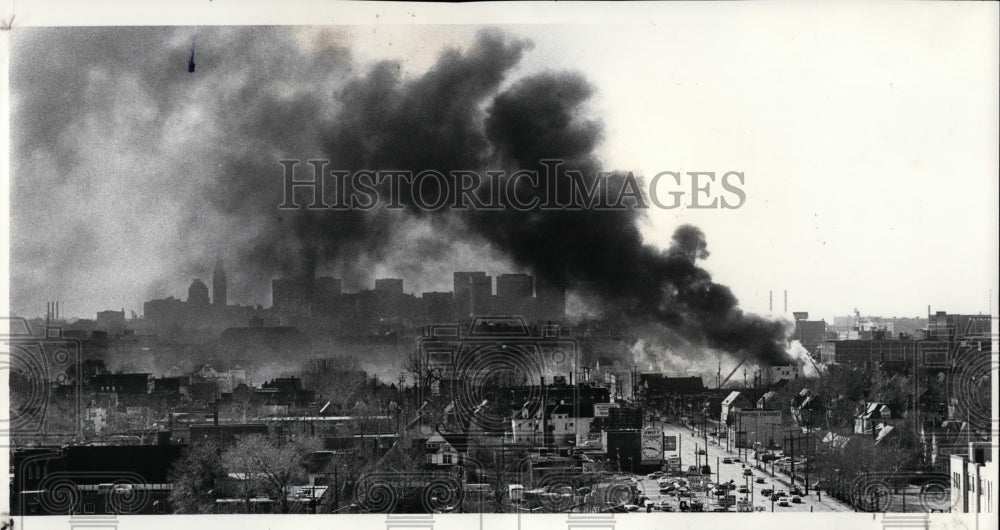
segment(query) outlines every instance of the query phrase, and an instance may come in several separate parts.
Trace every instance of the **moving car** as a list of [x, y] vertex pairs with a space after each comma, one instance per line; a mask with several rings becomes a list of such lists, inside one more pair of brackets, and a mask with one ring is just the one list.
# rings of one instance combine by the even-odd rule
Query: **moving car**
[[751, 469], [747, 468], [748, 469], [744, 469], [743, 474], [745, 476], [753, 476], [753, 473]]
[[749, 493], [749, 488], [748, 488], [745, 486], [740, 486], [738, 489], [738, 493], [744, 494]]
[[669, 494], [675, 491], [677, 487], [670, 485], [663, 487], [659, 488], [659, 493], [664, 494]]
[[705, 449], [698, 449], [697, 454], [700, 455], [705, 455], [706, 453]]
[[791, 502], [797, 504], [798, 504], [802, 503], [802, 499], [800, 496], [796, 495], [795, 495], [791, 498]]
[[653, 472], [648, 475], [647, 478], [651, 480], [656, 480], [663, 476], [663, 474], [659, 472]]
[[760, 484], [764, 484], [766, 482], [764, 478], [765, 477], [756, 477], [755, 482]]
[[724, 458], [721, 462], [725, 464], [729, 464], [733, 463], [732, 459], [730, 458]]
[[741, 461], [739, 457], [732, 457], [732, 462], [735, 463], [740, 463]]
[[779, 498], [777, 502], [778, 507], [779, 506], [786, 507], [790, 506], [788, 497], [784, 497]]
[[769, 488], [764, 488], [760, 490], [760, 492], [763, 496], [768, 497], [772, 495], [773, 493], [773, 489]]

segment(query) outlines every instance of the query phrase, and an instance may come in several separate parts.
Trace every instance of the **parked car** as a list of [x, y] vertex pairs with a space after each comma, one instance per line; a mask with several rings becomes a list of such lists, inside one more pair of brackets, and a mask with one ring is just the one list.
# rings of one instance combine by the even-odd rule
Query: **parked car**
[[690, 504], [690, 510], [693, 512], [702, 512], [704, 508], [704, 504], [702, 502], [698, 501], [692, 501]]
[[799, 496], [803, 495], [803, 491], [802, 490], [799, 486], [795, 485], [793, 486], [792, 486], [790, 490], [792, 495], [795, 496]]
[[628, 512], [636, 512], [640, 510], [640, 506], [633, 504], [625, 504], [624, 507]]
[[755, 482], [760, 484], [764, 484], [766, 482], [764, 478], [765, 477], [756, 477]]
[[705, 455], [706, 453], [705, 449], [698, 449], [697, 454], [700, 455]]
[[655, 473], [650, 473], [647, 477], [647, 478], [652, 480], [656, 480], [663, 476], [664, 475], [660, 472], [653, 472]]
[[751, 469], [747, 468], [748, 469], [744, 469], [743, 474], [745, 476], [753, 476], [753, 473]]
[[725, 464], [729, 464], [733, 463], [732, 459], [730, 458], [724, 458], [721, 462]]
[[663, 487], [659, 488], [659, 493], [664, 494], [669, 494], [675, 491], [677, 489], [673, 486], [665, 486], [667, 487]]
[[760, 490], [761, 494], [766, 497], [770, 497], [773, 493], [773, 490], [770, 488], [764, 488]]
[[740, 463], [741, 461], [739, 457], [732, 457], [732, 459], [731, 459], [733, 463]]
[[687, 501], [680, 501], [679, 506], [679, 510], [682, 512], [687, 512], [691, 509]]
[[748, 488], [745, 486], [740, 486], [738, 489], [738, 493], [745, 494], [749, 493], [749, 488]]

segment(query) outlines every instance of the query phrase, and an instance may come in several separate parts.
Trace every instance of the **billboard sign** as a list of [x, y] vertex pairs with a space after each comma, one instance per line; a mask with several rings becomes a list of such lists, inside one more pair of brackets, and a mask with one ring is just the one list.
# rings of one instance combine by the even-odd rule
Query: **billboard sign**
[[620, 405], [617, 403], [594, 403], [594, 417], [609, 417], [609, 413], [610, 409], [614, 408], [618, 408]]
[[641, 446], [641, 458], [642, 464], [658, 464], [662, 463], [664, 454], [663, 433], [661, 429], [645, 429], [642, 431]]

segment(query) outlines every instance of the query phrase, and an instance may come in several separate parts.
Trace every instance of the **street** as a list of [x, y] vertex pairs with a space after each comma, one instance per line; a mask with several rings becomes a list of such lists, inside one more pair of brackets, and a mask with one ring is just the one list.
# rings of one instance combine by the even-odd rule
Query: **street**
[[[705, 438], [700, 431], [695, 436], [690, 428], [676, 423], [662, 424], [664, 435], [677, 437], [680, 456], [682, 477], [690, 466], [708, 464], [712, 471], [712, 475], [703, 477], [702, 481], [717, 484], [732, 481], [737, 488], [742, 486], [747, 488], [747, 493], [731, 492], [738, 499], [751, 501], [755, 511], [772, 512], [772, 499], [761, 494], [761, 489], [784, 490], [791, 502], [790, 488], [788, 478], [780, 473], [774, 478], [768, 471], [753, 469], [752, 450], [750, 462], [744, 455], [740, 462], [722, 463], [723, 459], [738, 457], [735, 446], [728, 452], [714, 441], [712, 435], [708, 436], [709, 445], [705, 448]], [[692, 498], [687, 499], [659, 493], [658, 481], [642, 476], [640, 485], [646, 496], [657, 504], [667, 500], [677, 512], [680, 500], [697, 500], [703, 502], [705, 511], [712, 511], [720, 506], [717, 497], [704, 489], [691, 488]], [[773, 503], [773, 512], [808, 512], [853, 511], [853, 508], [823, 494], [821, 500], [817, 500], [817, 494], [811, 490], [809, 495], [801, 495], [801, 503], [790, 503], [787, 507], [779, 506], [777, 502]], [[667, 456], [676, 456], [679, 451], [667, 451]], [[745, 469], [751, 469], [752, 475], [744, 475]], [[762, 477], [765, 483], [756, 483], [757, 477]], [[736, 511], [736, 506], [731, 506], [728, 511]], [[696, 454], [702, 450], [706, 454]], [[663, 477], [668, 480], [673, 477]]]

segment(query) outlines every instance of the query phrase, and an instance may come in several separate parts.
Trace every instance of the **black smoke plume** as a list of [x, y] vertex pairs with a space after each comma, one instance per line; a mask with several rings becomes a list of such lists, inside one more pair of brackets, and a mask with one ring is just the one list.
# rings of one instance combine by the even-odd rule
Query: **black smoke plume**
[[[516, 67], [532, 45], [497, 31], [483, 31], [466, 50], [448, 50], [421, 76], [406, 75], [398, 62], [381, 62], [360, 72], [347, 44], [333, 39], [307, 48], [281, 28], [198, 29], [198, 71], [190, 74], [185, 67], [192, 36], [188, 30], [129, 28], [80, 31], [34, 30], [16, 41], [12, 75], [16, 98], [13, 129], [17, 142], [12, 193], [18, 204], [12, 219], [14, 277], [72, 278], [70, 269], [89, 266], [78, 259], [101, 247], [107, 255], [136, 255], [138, 245], [151, 256], [166, 257], [162, 267], [205, 274], [220, 253], [230, 265], [234, 297], [261, 296], [240, 286], [263, 285], [278, 274], [310, 277], [322, 269], [343, 276], [347, 288], [405, 248], [408, 261], [434, 265], [455, 253], [456, 245], [491, 258], [498, 256], [532, 272], [542, 281], [587, 293], [598, 299], [605, 310], [668, 328], [688, 341], [766, 363], [785, 361], [785, 324], [743, 313], [729, 288], [714, 282], [698, 262], [709, 254], [703, 232], [692, 226], [679, 226], [671, 241], [646, 245], [638, 229], [640, 210], [526, 211], [385, 210], [355, 211], [278, 211], [282, 190], [281, 159], [327, 159], [327, 170], [540, 170], [544, 159], [564, 160], [554, 178], [565, 182], [567, 171], [578, 171], [592, 184], [601, 168], [594, 153], [603, 136], [600, 120], [589, 117], [587, 104], [595, 89], [578, 73], [552, 71], [515, 78]], [[147, 223], [140, 236], [113, 217], [101, 228], [31, 232], [33, 207], [69, 197], [85, 206], [96, 188], [121, 174], [114, 187], [131, 223]], [[83, 219], [93, 210], [64, 201], [59, 206]], [[94, 138], [99, 141], [114, 163], [96, 163]], [[14, 305], [30, 295], [31, 282], [14, 288]], [[48, 177], [51, 194], [42, 202], [35, 189]], [[125, 248], [103, 249], [110, 229], [114, 241], [127, 241]], [[609, 187], [621, 186], [622, 174], [611, 174]], [[50, 225], [74, 226], [72, 216]], [[30, 171], [36, 160], [47, 160], [42, 170]], [[54, 92], [31, 92], [30, 87], [54, 87]], [[536, 189], [519, 189], [525, 199]]]

